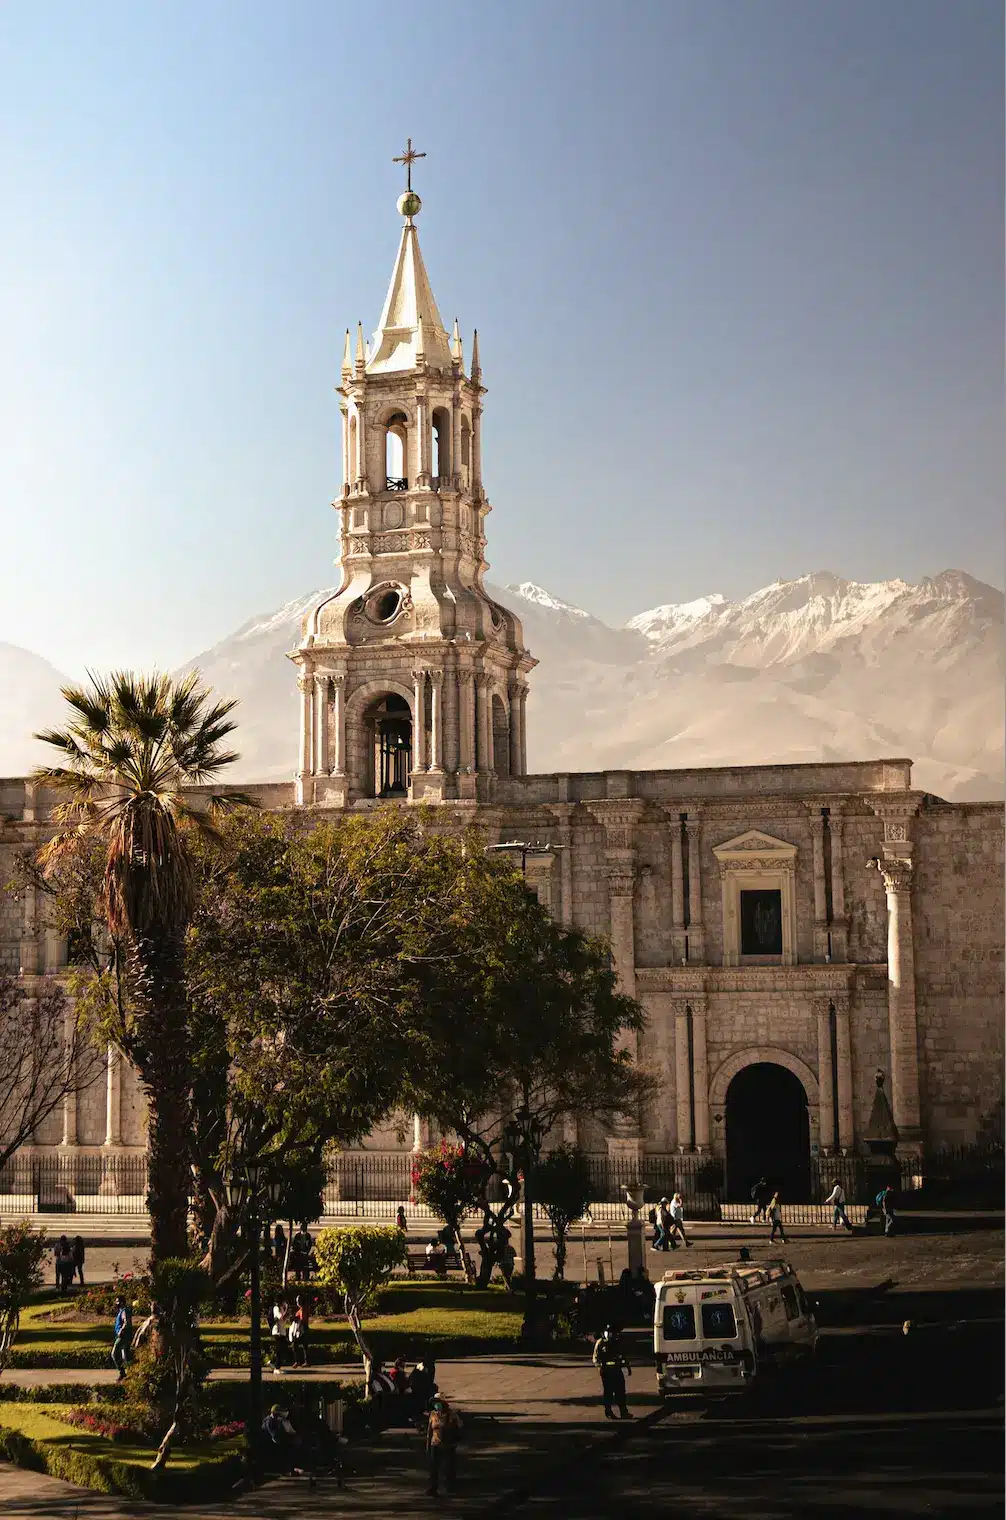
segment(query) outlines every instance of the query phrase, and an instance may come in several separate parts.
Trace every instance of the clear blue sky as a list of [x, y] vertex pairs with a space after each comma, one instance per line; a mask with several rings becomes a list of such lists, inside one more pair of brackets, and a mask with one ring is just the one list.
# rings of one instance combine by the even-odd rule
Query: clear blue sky
[[418, 168], [424, 255], [444, 318], [479, 328], [488, 394], [485, 447], [492, 579], [532, 578], [614, 622], [649, 606], [718, 590], [735, 597], [774, 579], [826, 567], [853, 578], [916, 577], [951, 565], [1001, 581], [1003, 24], [999, 0], [687, 0], [351, 6], [326, 0], [22, 3], [0, 10], [0, 501], [0, 638], [37, 650], [64, 667], [179, 662], [256, 613], [332, 580], [340, 461], [336, 384], [346, 324], [376, 325], [398, 238], [399, 153], [408, 133], [429, 156]]

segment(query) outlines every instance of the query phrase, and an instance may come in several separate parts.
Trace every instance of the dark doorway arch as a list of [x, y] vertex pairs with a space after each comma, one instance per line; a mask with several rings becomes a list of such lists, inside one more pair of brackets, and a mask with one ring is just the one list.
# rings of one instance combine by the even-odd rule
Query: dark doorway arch
[[726, 1097], [727, 1198], [734, 1202], [748, 1202], [752, 1186], [763, 1177], [773, 1190], [777, 1189], [784, 1202], [804, 1202], [810, 1199], [810, 1127], [807, 1095], [799, 1078], [785, 1067], [773, 1062], [756, 1062], [745, 1067], [731, 1080]]

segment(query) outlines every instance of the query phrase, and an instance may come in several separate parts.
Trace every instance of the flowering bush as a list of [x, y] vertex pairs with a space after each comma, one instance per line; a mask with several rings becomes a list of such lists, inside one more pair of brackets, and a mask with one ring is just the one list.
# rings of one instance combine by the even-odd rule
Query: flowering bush
[[117, 1442], [136, 1442], [142, 1440], [145, 1432], [134, 1425], [122, 1422], [129, 1416], [124, 1408], [116, 1408], [114, 1412], [93, 1406], [81, 1406], [73, 1409], [60, 1418], [66, 1423]]
[[480, 1204], [485, 1190], [487, 1170], [483, 1162], [467, 1153], [463, 1145], [451, 1143], [442, 1138], [439, 1145], [414, 1155], [411, 1168], [411, 1184], [416, 1199], [427, 1206], [445, 1222], [456, 1240], [464, 1216]]
[[245, 1431], [245, 1422], [238, 1420], [217, 1424], [211, 1429], [210, 1434], [211, 1439], [228, 1439], [243, 1435]]
[[150, 1278], [148, 1273], [130, 1271], [120, 1274], [117, 1262], [113, 1266], [113, 1278], [111, 1282], [98, 1284], [86, 1288], [77, 1296], [74, 1306], [78, 1313], [106, 1316], [113, 1315], [116, 1297], [121, 1294], [131, 1305], [135, 1314], [149, 1314], [151, 1304]]

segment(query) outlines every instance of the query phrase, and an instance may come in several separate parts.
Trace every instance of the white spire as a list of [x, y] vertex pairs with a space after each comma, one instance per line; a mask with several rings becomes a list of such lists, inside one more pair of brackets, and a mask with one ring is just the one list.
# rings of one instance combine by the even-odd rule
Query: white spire
[[345, 337], [344, 353], [342, 363], [341, 372], [344, 379], [351, 377], [353, 372], [353, 363], [352, 348], [349, 328], [347, 326]]
[[415, 368], [419, 351], [420, 318], [422, 325], [422, 346], [426, 363], [434, 369], [450, 370], [452, 359], [449, 342], [432, 292], [419, 247], [417, 230], [410, 215], [402, 230], [401, 240], [384, 306], [366, 367], [368, 374], [399, 372]]

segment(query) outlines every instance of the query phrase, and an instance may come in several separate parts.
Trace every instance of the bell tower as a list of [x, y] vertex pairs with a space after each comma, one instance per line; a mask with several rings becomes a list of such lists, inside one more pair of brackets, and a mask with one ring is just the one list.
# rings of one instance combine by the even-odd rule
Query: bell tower
[[481, 482], [481, 438], [484, 389], [475, 332], [467, 373], [458, 322], [449, 337], [438, 311], [421, 254], [415, 222], [423, 204], [411, 186], [411, 168], [418, 157], [410, 141], [399, 161], [406, 167], [408, 185], [396, 204], [405, 221], [381, 318], [369, 344], [359, 324], [354, 341], [347, 329], [339, 392], [342, 418], [343, 487], [335, 506], [340, 518], [340, 587], [305, 615], [299, 647], [293, 653], [301, 698], [297, 801], [303, 805], [353, 806], [371, 799], [491, 801], [501, 778], [526, 772], [524, 719], [528, 674], [535, 663], [524, 647], [520, 621], [485, 593], [485, 519], [491, 509]]

